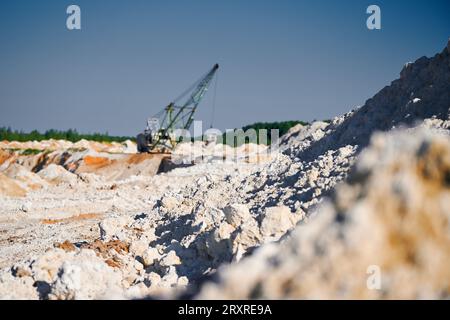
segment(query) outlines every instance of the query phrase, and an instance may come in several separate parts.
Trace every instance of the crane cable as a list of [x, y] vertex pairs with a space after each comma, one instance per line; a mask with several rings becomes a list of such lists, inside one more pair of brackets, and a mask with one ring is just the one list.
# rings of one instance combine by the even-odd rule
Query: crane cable
[[219, 72], [217, 72], [215, 78], [214, 90], [213, 97], [212, 115], [211, 118], [210, 128], [213, 128], [213, 126], [215, 118], [215, 114], [216, 100], [217, 88]]

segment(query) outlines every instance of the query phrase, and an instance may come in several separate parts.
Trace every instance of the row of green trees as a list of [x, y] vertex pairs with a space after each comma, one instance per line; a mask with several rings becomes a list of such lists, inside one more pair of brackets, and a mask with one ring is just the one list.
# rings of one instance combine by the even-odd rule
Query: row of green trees
[[248, 130], [249, 129], [253, 129], [256, 131], [258, 138], [258, 144], [259, 142], [259, 131], [263, 129], [267, 130], [268, 137], [267, 138], [267, 142], [269, 145], [272, 141], [271, 129], [277, 129], [278, 131], [278, 136], [280, 137], [288, 132], [289, 129], [299, 124], [303, 125], [307, 125], [309, 123], [302, 121], [283, 121], [281, 122], [259, 122], [243, 127], [244, 132]]
[[[289, 129], [299, 124], [303, 125], [307, 125], [309, 123], [302, 121], [284, 121], [280, 122], [259, 122], [249, 125], [245, 126], [241, 128], [245, 134], [249, 134], [248, 130], [253, 129], [256, 135], [254, 138], [256, 138], [258, 144], [266, 143], [271, 144], [274, 137], [272, 137], [272, 129], [278, 130], [278, 137], [280, 137], [288, 132]], [[222, 138], [222, 142], [230, 145], [235, 147], [240, 145], [243, 143], [249, 143], [247, 136], [245, 141], [237, 141], [237, 138], [229, 140], [232, 136], [227, 137], [228, 133], [223, 133]], [[260, 141], [261, 136], [260, 133], [261, 130], [266, 130], [266, 134], [265, 141]]]
[[[105, 142], [122, 142], [128, 139], [134, 141], [135, 137], [119, 136], [111, 136], [107, 133], [80, 134], [74, 129], [64, 130], [66, 131], [51, 129], [42, 133], [36, 130], [29, 132], [14, 130], [4, 127], [0, 127], [0, 141], [6, 140], [9, 141], [17, 141], [21, 142], [32, 141], [39, 141], [52, 139], [69, 141], [74, 142], [84, 139], [92, 141]], [[268, 138], [266, 143], [270, 144], [272, 140], [271, 129], [278, 129], [280, 137], [285, 134], [286, 134], [289, 129], [298, 124], [307, 125], [307, 122], [299, 121], [284, 121], [280, 122], [258, 122], [244, 127], [241, 129], [245, 132], [250, 129], [254, 129], [256, 131], [259, 144], [259, 131], [263, 129], [267, 130]], [[225, 133], [223, 139], [225, 142]]]
[[61, 140], [65, 140], [73, 142], [76, 142], [83, 139], [94, 141], [103, 142], [122, 142], [129, 139], [134, 141], [134, 138], [125, 136], [110, 136], [107, 132], [105, 133], [80, 134], [74, 129], [64, 130], [66, 131], [52, 129], [48, 130], [43, 133], [36, 130], [29, 132], [14, 130], [10, 129], [12, 128], [0, 127], [0, 141], [6, 140], [9, 141], [17, 141], [21, 142], [32, 141], [39, 141], [52, 139]]
[[280, 137], [288, 132], [289, 129], [299, 124], [303, 125], [307, 125], [309, 123], [302, 121], [284, 121], [280, 122], [258, 122], [241, 128], [245, 131], [249, 129], [254, 129], [258, 134], [260, 129], [265, 129], [268, 131], [269, 137], [271, 139], [270, 132], [273, 129], [278, 129], [279, 135]]

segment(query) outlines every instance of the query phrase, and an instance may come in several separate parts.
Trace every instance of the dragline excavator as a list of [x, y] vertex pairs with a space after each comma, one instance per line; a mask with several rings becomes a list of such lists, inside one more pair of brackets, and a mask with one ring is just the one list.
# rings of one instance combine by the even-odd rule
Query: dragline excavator
[[[211, 70], [203, 77], [177, 98], [166, 107], [155, 115], [147, 120], [147, 126], [143, 133], [137, 134], [137, 148], [140, 153], [149, 152], [170, 152], [176, 145], [178, 141], [174, 131], [178, 129], [185, 130], [189, 130], [194, 119], [193, 117], [200, 102], [206, 93], [220, 65], [215, 64]], [[187, 100], [183, 105], [178, 105], [178, 101], [187, 96]]]

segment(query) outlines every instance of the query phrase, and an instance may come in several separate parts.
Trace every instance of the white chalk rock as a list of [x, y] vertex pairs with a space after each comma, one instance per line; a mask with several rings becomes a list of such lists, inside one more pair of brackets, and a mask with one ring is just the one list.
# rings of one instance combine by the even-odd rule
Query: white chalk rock
[[142, 257], [143, 263], [144, 261], [144, 266], [147, 267], [151, 266], [157, 261], [161, 258], [161, 256], [156, 248], [149, 248], [143, 253]]
[[174, 250], [172, 250], [168, 253], [161, 259], [160, 264], [162, 266], [167, 267], [181, 264], [181, 261]]
[[119, 233], [123, 232], [123, 228], [127, 225], [128, 221], [129, 220], [124, 217], [120, 217], [116, 218], [107, 218], [100, 222], [99, 225], [101, 240], [106, 241], [108, 241], [118, 237]]
[[133, 241], [130, 245], [129, 250], [132, 255], [136, 256], [140, 256], [142, 257], [147, 250], [149, 246], [149, 242], [144, 239], [140, 239], [142, 240]]
[[179, 204], [178, 200], [174, 197], [168, 196], [161, 198], [161, 203], [164, 208], [170, 211], [177, 207]]
[[262, 236], [259, 228], [257, 222], [253, 219], [247, 221], [240, 227], [233, 240], [232, 251], [233, 249], [233, 254], [236, 254], [239, 247], [242, 251], [246, 251], [249, 248], [257, 246], [263, 241]]
[[250, 213], [247, 206], [242, 204], [235, 204], [225, 207], [224, 210], [225, 218], [229, 224], [236, 228], [245, 222], [249, 220], [254, 219], [253, 218]]
[[291, 213], [289, 208], [285, 206], [281, 206], [277, 207], [272, 207], [266, 208], [264, 216], [262, 221], [261, 228], [261, 233], [265, 236], [280, 236], [282, 235], [295, 226], [298, 220], [295, 214]]

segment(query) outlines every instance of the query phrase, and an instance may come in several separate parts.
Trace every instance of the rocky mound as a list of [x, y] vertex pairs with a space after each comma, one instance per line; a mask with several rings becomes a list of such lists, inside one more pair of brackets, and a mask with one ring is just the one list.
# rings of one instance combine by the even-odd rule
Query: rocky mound
[[77, 175], [74, 174], [68, 171], [63, 167], [59, 165], [54, 164], [50, 164], [45, 168], [38, 172], [38, 176], [47, 181], [51, 183], [57, 184], [61, 183], [74, 184], [77, 182]]
[[323, 138], [319, 143], [315, 143], [301, 151], [299, 157], [314, 158], [328, 150], [334, 150], [347, 145], [366, 146], [373, 132], [390, 130], [400, 126], [415, 126], [424, 120], [433, 118], [443, 120], [450, 120], [450, 39], [445, 49], [440, 53], [431, 58], [421, 57], [413, 63], [407, 63], [400, 73], [400, 77], [384, 88], [373, 97], [366, 101], [365, 105], [332, 122]]
[[29, 191], [39, 189], [44, 187], [48, 185], [48, 183], [38, 175], [28, 170], [22, 166], [18, 164], [14, 163], [7, 168], [3, 173], [10, 178], [15, 180], [18, 183], [25, 189]]
[[[419, 131], [412, 136], [408, 133], [397, 133], [390, 135], [376, 135], [372, 140], [371, 147], [364, 151], [347, 183], [339, 186], [333, 198], [321, 207], [317, 214], [308, 224], [297, 227], [290, 237], [283, 243], [264, 246], [239, 264], [224, 268], [219, 271], [214, 282], [204, 284], [196, 298], [219, 299], [242, 299], [329, 298], [364, 299], [368, 298], [399, 299], [433, 299], [448, 298], [450, 294], [450, 212], [447, 207], [450, 202], [450, 138]], [[375, 271], [379, 276], [379, 280], [372, 277]]]
[[[446, 204], [450, 196], [449, 178], [450, 166], [450, 139], [446, 136], [419, 130], [413, 134], [404, 132], [375, 136], [371, 146], [363, 152], [346, 184], [341, 185], [332, 199], [319, 207], [309, 221], [288, 234], [300, 220], [306, 222], [305, 216], [294, 212], [284, 206], [267, 207], [261, 215], [251, 213], [246, 204], [225, 205], [223, 209], [212, 209], [199, 206], [190, 212], [189, 198], [163, 197], [151, 213], [107, 218], [100, 223], [100, 238], [89, 244], [55, 244], [59, 249], [48, 250], [44, 255], [1, 271], [0, 292], [8, 292], [9, 297], [32, 297], [50, 299], [99, 298], [118, 296], [129, 298], [173, 294], [225, 263], [240, 262], [220, 269], [216, 280], [201, 287], [196, 298], [436, 298], [448, 296], [450, 277], [447, 267], [450, 249], [449, 218]], [[367, 272], [371, 267], [381, 270], [381, 290], [369, 290], [367, 286]], [[92, 279], [98, 271], [105, 281], [92, 285]], [[177, 207], [183, 207], [186, 214], [177, 214]]]

